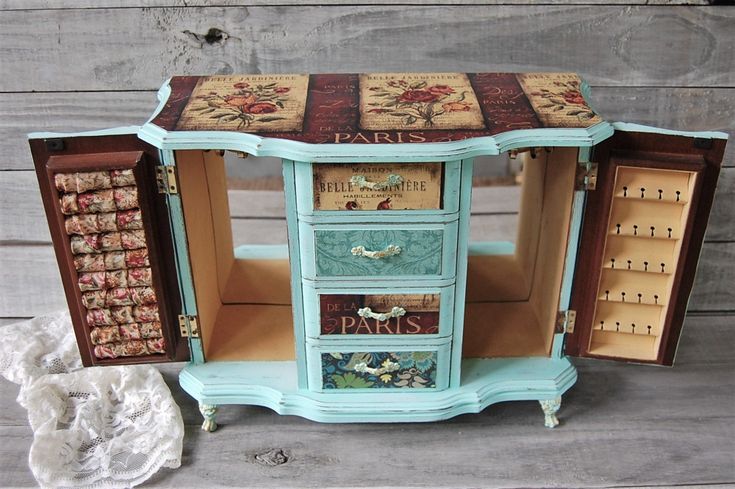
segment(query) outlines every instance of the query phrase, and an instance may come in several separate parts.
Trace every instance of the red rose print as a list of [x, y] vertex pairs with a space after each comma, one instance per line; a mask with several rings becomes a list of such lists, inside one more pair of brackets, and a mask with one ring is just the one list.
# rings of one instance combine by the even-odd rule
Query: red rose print
[[455, 91], [454, 89], [446, 85], [435, 85], [428, 88], [428, 91], [436, 95], [446, 95], [454, 93]]
[[585, 105], [585, 101], [583, 97], [579, 91], [574, 90], [571, 90], [564, 92], [563, 97], [566, 102], [570, 104], [581, 105]]
[[431, 102], [436, 100], [438, 96], [426, 90], [418, 89], [408, 90], [404, 91], [399, 98], [399, 101], [407, 103], [420, 102]]
[[269, 102], [257, 102], [244, 107], [242, 107], [243, 112], [253, 114], [259, 114], [272, 113], [277, 110], [277, 106]]
[[290, 88], [288, 87], [276, 87], [274, 91], [279, 94], [286, 93], [290, 91]]
[[244, 89], [249, 87], [249, 84], [244, 82], [241, 82], [234, 84], [234, 88], [240, 89]]
[[442, 105], [442, 108], [447, 112], [466, 112], [471, 110], [470, 104], [466, 102], [450, 102]]
[[248, 105], [255, 103], [258, 99], [252, 95], [247, 96], [241, 95], [229, 95], [224, 98], [226, 104], [232, 106], [242, 108]]

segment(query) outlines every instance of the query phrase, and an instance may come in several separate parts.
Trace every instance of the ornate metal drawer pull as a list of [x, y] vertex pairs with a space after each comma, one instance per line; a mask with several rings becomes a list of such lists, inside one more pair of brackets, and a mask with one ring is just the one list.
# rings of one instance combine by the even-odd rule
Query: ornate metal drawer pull
[[383, 190], [392, 186], [400, 185], [403, 181], [403, 177], [396, 174], [389, 174], [383, 182], [374, 182], [368, 181], [364, 175], [355, 175], [351, 177], [350, 182], [353, 186], [356, 186], [360, 189], [367, 188], [371, 190]]
[[366, 318], [370, 318], [375, 319], [379, 321], [384, 321], [391, 318], [395, 318], [400, 317], [406, 314], [406, 310], [402, 307], [394, 306], [389, 312], [379, 313], [373, 312], [370, 307], [366, 307], [358, 309], [357, 314], [361, 317]]
[[362, 245], [354, 247], [351, 250], [352, 255], [358, 256], [362, 256], [367, 258], [376, 259], [381, 259], [387, 257], [394, 256], [400, 254], [402, 250], [399, 246], [390, 244], [384, 250], [378, 251], [374, 251], [368, 250]]
[[396, 363], [389, 360], [385, 360], [382, 365], [382, 366], [378, 368], [368, 367], [365, 362], [355, 364], [354, 369], [356, 372], [363, 373], [367, 373], [373, 375], [381, 375], [385, 373], [393, 372], [399, 369], [400, 365]]

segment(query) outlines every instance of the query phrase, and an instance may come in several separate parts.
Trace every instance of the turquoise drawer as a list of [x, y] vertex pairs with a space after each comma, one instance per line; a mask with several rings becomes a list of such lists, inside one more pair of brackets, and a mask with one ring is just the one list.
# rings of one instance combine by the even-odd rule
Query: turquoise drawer
[[309, 382], [309, 390], [321, 392], [377, 392], [435, 391], [447, 388], [449, 379], [450, 359], [450, 342], [441, 345], [404, 347], [358, 348], [353, 349], [348, 347], [329, 348], [309, 346], [307, 355]]
[[454, 285], [444, 287], [424, 288], [322, 288], [316, 288], [306, 282], [303, 287], [305, 328], [307, 337], [326, 340], [373, 339], [381, 338], [396, 341], [415, 341], [450, 336], [452, 331], [454, 304]]
[[295, 170], [298, 213], [303, 216], [319, 216], [357, 220], [374, 216], [388, 217], [394, 215], [433, 216], [457, 213], [459, 206], [459, 185], [461, 161], [442, 162], [388, 163], [314, 163], [296, 162]]
[[300, 223], [301, 264], [303, 277], [307, 279], [325, 279], [387, 281], [414, 279], [453, 279], [456, 268], [456, 258], [457, 220], [446, 224], [395, 224], [337, 225]]

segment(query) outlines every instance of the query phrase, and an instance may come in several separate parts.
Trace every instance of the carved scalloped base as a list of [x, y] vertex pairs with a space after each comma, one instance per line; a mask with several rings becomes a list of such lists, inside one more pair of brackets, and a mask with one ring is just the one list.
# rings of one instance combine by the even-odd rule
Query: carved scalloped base
[[[295, 362], [212, 362], [198, 365], [188, 364], [180, 374], [181, 387], [202, 404], [211, 407], [224, 404], [258, 405], [270, 408], [280, 414], [296, 415], [320, 422], [425, 422], [442, 420], [466, 413], [476, 413], [496, 402], [516, 400], [530, 400], [541, 401], [556, 400], [575, 383], [577, 376], [576, 368], [565, 358], [510, 358], [506, 359], [463, 359], [461, 385], [457, 388], [450, 388], [439, 391], [423, 392], [416, 390], [392, 390], [388, 392], [351, 393], [347, 391], [319, 393], [297, 388], [297, 368]], [[209, 418], [203, 410], [206, 425], [210, 419], [214, 427], [214, 411]], [[545, 421], [555, 420], [556, 409]]]

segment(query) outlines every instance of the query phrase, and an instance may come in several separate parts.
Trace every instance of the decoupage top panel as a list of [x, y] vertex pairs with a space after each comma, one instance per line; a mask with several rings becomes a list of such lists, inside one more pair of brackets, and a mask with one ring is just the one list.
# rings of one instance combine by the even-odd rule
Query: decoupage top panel
[[151, 122], [167, 131], [232, 131], [317, 144], [421, 143], [455, 141], [475, 137], [490, 136], [511, 130], [543, 128], [585, 128], [603, 121], [587, 104], [581, 92], [581, 80], [575, 73], [375, 73], [371, 74], [269, 75], [238, 75], [171, 78], [171, 93], [161, 112]]

